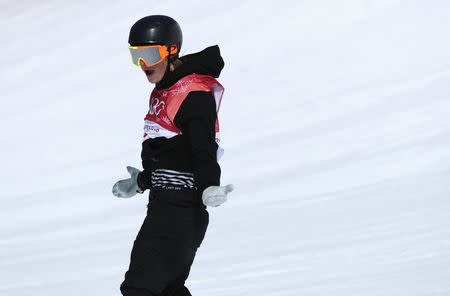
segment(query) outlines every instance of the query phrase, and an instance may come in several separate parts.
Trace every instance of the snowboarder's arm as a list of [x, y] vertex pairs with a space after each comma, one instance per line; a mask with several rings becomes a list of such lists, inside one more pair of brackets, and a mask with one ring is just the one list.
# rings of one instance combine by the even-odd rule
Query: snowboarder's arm
[[216, 186], [220, 185], [220, 176], [221, 172], [219, 164], [217, 162], [217, 150], [218, 146], [215, 140], [215, 125], [217, 117], [216, 108], [216, 103], [214, 97], [210, 92], [198, 91], [190, 92], [180, 107], [174, 119], [174, 123], [188, 139], [191, 146], [193, 171], [197, 188], [201, 193], [206, 188], [210, 186]]
[[143, 171], [139, 174], [137, 179], [137, 183], [140, 189], [144, 191], [151, 188], [151, 169], [153, 165], [153, 161], [152, 160], [153, 154], [152, 152], [153, 150], [151, 146], [151, 139], [148, 139], [142, 143], [142, 146], [141, 155]]

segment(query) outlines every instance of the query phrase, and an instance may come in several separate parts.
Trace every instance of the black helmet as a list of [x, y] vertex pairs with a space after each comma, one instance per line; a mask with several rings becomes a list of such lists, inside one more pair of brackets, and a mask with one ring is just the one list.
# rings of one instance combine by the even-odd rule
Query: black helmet
[[128, 41], [131, 46], [154, 45], [163, 45], [170, 46], [175, 44], [177, 47], [177, 52], [179, 53], [182, 43], [182, 32], [178, 23], [172, 17], [161, 15], [150, 15], [152, 16], [147, 16], [137, 21], [131, 28]]

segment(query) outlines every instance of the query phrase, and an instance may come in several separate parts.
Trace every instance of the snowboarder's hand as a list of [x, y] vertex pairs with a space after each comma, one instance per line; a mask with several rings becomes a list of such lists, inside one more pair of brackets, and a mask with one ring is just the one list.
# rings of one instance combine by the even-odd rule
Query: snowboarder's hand
[[127, 179], [121, 180], [115, 183], [112, 189], [112, 193], [116, 196], [120, 198], [128, 198], [133, 196], [137, 194], [138, 193], [143, 193], [143, 192], [139, 187], [137, 183], [137, 179], [140, 172], [141, 171], [133, 167], [127, 166], [127, 169], [131, 177]]
[[231, 184], [229, 184], [225, 186], [211, 186], [207, 188], [203, 191], [202, 198], [204, 205], [212, 207], [216, 207], [219, 206], [225, 202], [226, 202], [227, 198], [227, 194], [234, 190], [234, 186]]

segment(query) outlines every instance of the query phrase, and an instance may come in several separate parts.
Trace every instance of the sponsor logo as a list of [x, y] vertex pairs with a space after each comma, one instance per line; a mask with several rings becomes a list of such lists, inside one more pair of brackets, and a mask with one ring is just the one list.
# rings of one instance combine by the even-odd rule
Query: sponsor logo
[[145, 125], [144, 127], [144, 131], [147, 132], [153, 132], [151, 131], [158, 133], [159, 133], [160, 129], [159, 127], [152, 125]]
[[160, 99], [156, 97], [152, 99], [150, 103], [150, 108], [148, 113], [151, 115], [155, 114], [155, 115], [159, 116], [160, 112], [164, 110], [165, 106], [165, 102], [160, 100], [158, 100]]

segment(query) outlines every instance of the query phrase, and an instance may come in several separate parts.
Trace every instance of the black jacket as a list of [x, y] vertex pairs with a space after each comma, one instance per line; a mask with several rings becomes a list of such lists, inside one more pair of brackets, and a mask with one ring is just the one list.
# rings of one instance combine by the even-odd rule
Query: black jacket
[[[174, 124], [181, 130], [181, 134], [168, 139], [163, 137], [148, 139], [143, 142], [141, 155], [144, 171], [138, 176], [138, 184], [141, 189], [157, 190], [156, 186], [168, 183], [161, 177], [166, 177], [166, 172], [173, 172], [177, 175], [173, 178], [187, 178], [192, 174], [195, 185], [193, 188], [179, 187], [175, 185], [158, 188], [164, 190], [196, 190], [200, 196], [204, 189], [213, 185], [220, 185], [220, 167], [217, 161], [217, 150], [218, 146], [215, 140], [216, 104], [214, 97], [211, 92], [196, 91], [190, 92], [180, 107], [174, 119]], [[192, 73], [207, 75], [218, 78], [224, 65], [218, 45], [207, 48], [200, 52], [180, 57], [182, 64], [173, 71], [168, 71], [160, 82], [156, 85], [156, 89], [166, 89], [182, 78]]]

